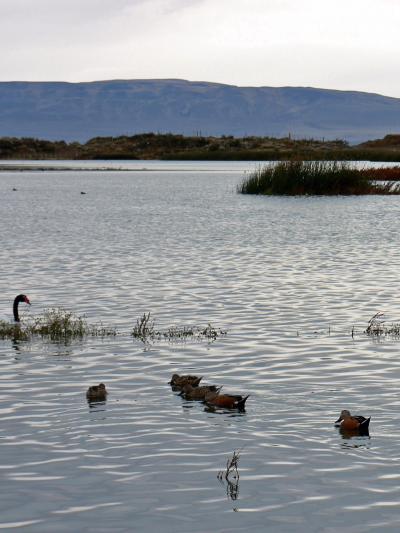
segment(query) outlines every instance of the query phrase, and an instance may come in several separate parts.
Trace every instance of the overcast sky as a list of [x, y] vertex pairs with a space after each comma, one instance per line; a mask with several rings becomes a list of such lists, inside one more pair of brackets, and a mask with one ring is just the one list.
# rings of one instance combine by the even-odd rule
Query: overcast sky
[[0, 0], [0, 80], [39, 80], [88, 81], [109, 79], [176, 78], [218, 82], [246, 86], [306, 86], [375, 92], [400, 98], [400, 0], [59, 0]]

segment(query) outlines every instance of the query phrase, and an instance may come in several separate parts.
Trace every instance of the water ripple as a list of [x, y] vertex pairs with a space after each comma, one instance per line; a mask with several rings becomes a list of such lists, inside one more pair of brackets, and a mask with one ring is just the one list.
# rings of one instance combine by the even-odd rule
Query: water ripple
[[[126, 532], [132, 528], [171, 532], [179, 530], [231, 532], [267, 529], [275, 531], [332, 531], [399, 530], [400, 458], [399, 340], [394, 338], [370, 339], [363, 332], [371, 315], [383, 309], [390, 321], [400, 317], [400, 301], [394, 297], [400, 264], [400, 251], [394, 244], [400, 229], [400, 206], [397, 198], [247, 198], [233, 193], [239, 176], [233, 163], [231, 171], [182, 173], [149, 171], [130, 173], [2, 173], [0, 185], [3, 194], [0, 209], [3, 241], [0, 256], [3, 269], [0, 315], [9, 316], [13, 296], [26, 291], [34, 305], [31, 314], [59, 305], [118, 329], [117, 337], [104, 340], [95, 338], [64, 345], [35, 339], [32, 343], [0, 341], [0, 529], [25, 528], [32, 532], [82, 530]], [[220, 409], [212, 412], [201, 403], [182, 400], [168, 385], [172, 372], [201, 374], [205, 383], [221, 385], [227, 393], [250, 394], [244, 414]], [[161, 330], [173, 325], [214, 325], [228, 330], [228, 335], [211, 342], [155, 342], [146, 346], [129, 335], [138, 317], [149, 310]], [[370, 436], [344, 436], [332, 425], [343, 408], [372, 417]], [[240, 450], [240, 479], [233, 487], [216, 479], [234, 450]], [[89, 385], [105, 381], [109, 392], [106, 402], [88, 404], [84, 393]], [[90, 192], [90, 203], [79, 196], [83, 187]], [[19, 194], [7, 194], [16, 185]]]

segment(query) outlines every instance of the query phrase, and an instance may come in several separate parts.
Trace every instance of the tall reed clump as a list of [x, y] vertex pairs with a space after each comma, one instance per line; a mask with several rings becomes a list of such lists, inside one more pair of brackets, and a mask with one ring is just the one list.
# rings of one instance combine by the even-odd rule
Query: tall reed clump
[[285, 195], [354, 195], [377, 194], [400, 194], [400, 184], [377, 182], [363, 169], [358, 169], [345, 162], [307, 161], [286, 161], [275, 164], [269, 164], [256, 170], [236, 187], [238, 192], [244, 194]]
[[88, 336], [108, 337], [116, 335], [116, 329], [101, 325], [92, 325], [88, 324], [85, 318], [60, 308], [45, 310], [42, 315], [32, 317], [29, 321], [16, 324], [0, 321], [0, 339], [4, 339], [23, 340], [28, 341], [37, 336], [55, 341], [69, 341], [73, 339], [82, 339]]

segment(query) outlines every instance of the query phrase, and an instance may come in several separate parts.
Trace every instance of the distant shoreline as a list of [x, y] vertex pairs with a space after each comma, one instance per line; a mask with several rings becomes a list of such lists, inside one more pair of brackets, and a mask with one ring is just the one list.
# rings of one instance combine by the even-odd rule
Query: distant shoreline
[[[96, 137], [83, 144], [76, 142], [52, 141], [29, 138], [20, 138], [6, 137], [0, 138], [0, 160], [47, 161], [59, 160], [64, 161], [133, 161], [137, 160], [182, 161], [266, 161], [301, 160], [327, 160], [400, 162], [400, 135], [394, 134], [387, 135], [382, 139], [368, 141], [358, 145], [351, 146], [344, 140], [293, 139], [289, 136], [283, 138], [261, 137], [243, 137], [239, 138], [231, 136], [211, 137], [168, 134], [145, 133], [131, 136], [109, 137]], [[38, 171], [55, 169], [44, 165], [30, 170]], [[59, 172], [70, 168], [57, 167]], [[27, 170], [23, 167], [16, 170]], [[78, 170], [87, 171], [84, 167]]]
[[43, 165], [43, 166], [18, 164], [14, 165], [5, 165], [0, 163], [0, 172], [46, 172], [50, 171], [65, 172], [73, 170], [81, 172], [83, 171], [88, 172], [123, 171], [134, 172], [141, 171], [145, 171], [149, 169], [140, 169], [118, 168], [106, 167], [102, 168], [90, 167], [73, 167], [59, 166]]

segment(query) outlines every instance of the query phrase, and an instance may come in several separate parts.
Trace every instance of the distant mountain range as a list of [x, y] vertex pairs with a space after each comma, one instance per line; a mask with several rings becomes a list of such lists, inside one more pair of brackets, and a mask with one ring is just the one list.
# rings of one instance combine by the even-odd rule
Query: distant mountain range
[[32, 137], [51, 140], [84, 141], [94, 137], [128, 135], [145, 132], [176, 133], [187, 135], [204, 135], [263, 136], [282, 137], [290, 135], [294, 138], [343, 139], [353, 144], [400, 131], [400, 99], [364, 92], [331, 90], [305, 87], [240, 87], [222, 84], [171, 79], [159, 80], [117, 80], [80, 83], [52, 82], [0, 82], [0, 137]]

